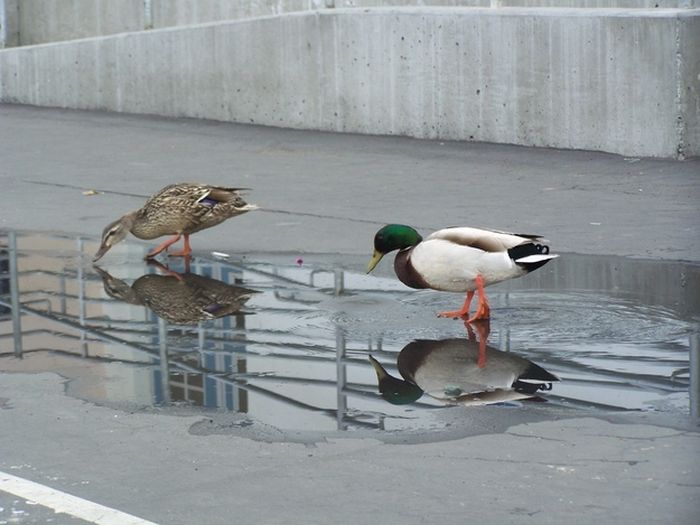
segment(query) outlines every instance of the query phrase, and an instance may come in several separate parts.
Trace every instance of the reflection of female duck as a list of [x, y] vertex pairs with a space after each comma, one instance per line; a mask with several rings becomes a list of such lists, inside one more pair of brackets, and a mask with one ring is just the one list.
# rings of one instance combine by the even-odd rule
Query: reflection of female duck
[[158, 316], [177, 324], [191, 324], [202, 320], [218, 318], [237, 313], [256, 291], [242, 287], [228, 284], [221, 281], [191, 273], [178, 274], [157, 263], [168, 275], [147, 274], [140, 277], [130, 286], [122, 280], [113, 277], [105, 271], [95, 266], [95, 268], [102, 278], [105, 291], [111, 297], [132, 304], [143, 305], [154, 311]]
[[424, 393], [442, 401], [467, 405], [486, 404], [532, 397], [536, 391], [551, 388], [551, 383], [559, 379], [531, 361], [511, 353], [503, 352], [487, 346], [488, 359], [483, 366], [479, 366], [479, 345], [476, 341], [462, 338], [439, 340], [416, 340], [404, 346], [397, 359], [398, 370], [403, 379], [390, 376], [377, 360], [370, 356], [370, 360], [377, 374], [380, 392], [385, 399], [393, 404], [406, 404], [416, 400]]

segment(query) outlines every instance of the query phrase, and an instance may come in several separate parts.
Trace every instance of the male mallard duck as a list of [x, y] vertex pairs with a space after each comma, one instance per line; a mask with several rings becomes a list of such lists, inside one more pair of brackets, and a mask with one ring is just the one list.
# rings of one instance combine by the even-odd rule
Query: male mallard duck
[[166, 275], [144, 274], [130, 285], [124, 281], [114, 277], [97, 266], [93, 266], [102, 278], [105, 292], [112, 298], [132, 304], [146, 306], [161, 318], [176, 324], [193, 324], [203, 320], [214, 319], [239, 313], [246, 303], [257, 291], [188, 272], [181, 274], [170, 270], [157, 262], [155, 263]]
[[436, 290], [467, 293], [465, 302], [460, 310], [440, 312], [439, 317], [468, 318], [470, 304], [476, 289], [479, 294], [479, 304], [474, 316], [468, 319], [469, 322], [490, 317], [490, 310], [484, 290], [485, 286], [523, 275], [540, 267], [558, 255], [549, 254], [549, 247], [539, 243], [544, 240], [538, 235], [518, 234], [468, 227], [454, 227], [442, 229], [433, 233], [424, 240], [415, 229], [405, 225], [391, 224], [380, 229], [374, 237], [374, 252], [366, 272], [371, 272], [385, 254], [399, 249], [394, 262], [395, 273], [403, 283], [413, 288], [430, 288]]
[[415, 340], [406, 345], [397, 356], [397, 366], [402, 379], [391, 376], [374, 357], [368, 357], [377, 375], [379, 390], [383, 397], [392, 404], [406, 404], [416, 400], [424, 393], [441, 401], [466, 405], [485, 404], [531, 398], [538, 390], [548, 390], [559, 378], [532, 362], [522, 357], [487, 346], [488, 362], [480, 364], [482, 349], [477, 341], [463, 338], [451, 338], [440, 340]]
[[127, 214], [107, 226], [102, 233], [101, 245], [92, 261], [97, 261], [113, 246], [125, 238], [128, 232], [141, 239], [152, 239], [166, 235], [175, 235], [147, 254], [147, 258], [151, 258], [165, 250], [184, 236], [184, 249], [180, 252], [170, 254], [176, 256], [188, 256], [192, 253], [188, 237], [193, 233], [214, 226], [234, 216], [256, 209], [257, 205], [247, 204], [240, 195], [241, 189], [220, 187], [193, 183], [181, 183], [167, 186], [151, 197], [142, 208]]

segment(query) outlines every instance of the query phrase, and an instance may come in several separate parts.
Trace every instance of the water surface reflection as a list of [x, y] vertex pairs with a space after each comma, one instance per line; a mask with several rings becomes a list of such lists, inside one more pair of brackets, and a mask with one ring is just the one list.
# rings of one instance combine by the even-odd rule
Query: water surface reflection
[[246, 302], [257, 292], [253, 290], [189, 272], [183, 273], [176, 272], [159, 262], [150, 260], [147, 264], [160, 270], [164, 275], [150, 273], [142, 275], [130, 285], [123, 280], [114, 277], [98, 266], [94, 266], [94, 270], [101, 276], [106, 294], [115, 299], [136, 305], [144, 305], [160, 317], [174, 324], [195, 324], [200, 321], [219, 318], [240, 313]]
[[559, 378], [536, 364], [512, 352], [503, 352], [485, 344], [483, 340], [477, 341], [470, 330], [470, 337], [435, 340], [415, 340], [407, 344], [397, 356], [396, 364], [402, 380], [391, 375], [371, 354], [369, 358], [377, 374], [378, 386], [381, 396], [390, 403], [400, 405], [414, 402], [425, 394], [444, 403], [471, 406], [535, 398], [538, 391], [551, 390], [553, 382], [558, 382]]
[[[99, 269], [89, 264], [95, 241], [65, 236], [6, 232], [0, 238], [0, 371], [54, 371], [69, 379], [66, 392], [87, 400], [127, 408], [182, 405], [235, 412], [278, 429], [335, 430], [375, 429], [380, 430], [429, 429], [437, 433], [448, 426], [441, 414], [450, 413], [468, 421], [471, 413], [461, 405], [497, 400], [516, 407], [522, 397], [542, 396], [552, 408], [573, 407], [591, 410], [657, 410], [681, 414], [698, 413], [698, 349], [697, 338], [699, 270], [696, 265], [568, 255], [550, 265], [538, 276], [491, 288], [493, 312], [489, 339], [465, 337], [463, 324], [433, 317], [434, 309], [451, 301], [449, 294], [409, 291], [392, 277], [369, 277], [363, 274], [364, 257], [340, 271], [336, 262], [322, 258], [300, 267], [292, 257], [265, 255], [253, 261], [241, 256], [227, 261], [198, 257], [186, 268], [145, 265], [142, 245], [126, 243]], [[377, 390], [377, 375], [368, 355], [389, 371], [396, 362], [402, 379], [428, 393], [405, 405], [386, 403]], [[535, 369], [541, 377], [532, 386], [517, 378]], [[552, 383], [552, 391], [531, 390]]]

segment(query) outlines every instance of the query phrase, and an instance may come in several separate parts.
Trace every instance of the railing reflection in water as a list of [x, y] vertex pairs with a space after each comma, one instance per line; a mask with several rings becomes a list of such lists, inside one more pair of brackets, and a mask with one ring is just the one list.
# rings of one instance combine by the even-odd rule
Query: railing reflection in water
[[[20, 357], [45, 350], [61, 354], [73, 353], [97, 362], [122, 362], [140, 366], [153, 364], [153, 401], [158, 404], [182, 401], [208, 407], [247, 412], [250, 393], [305, 411], [323, 415], [336, 423], [338, 429], [346, 429], [350, 426], [374, 428], [383, 426], [374, 414], [370, 417], [349, 407], [348, 397], [375, 399], [376, 383], [348, 383], [347, 367], [351, 365], [367, 368], [366, 358], [361, 352], [345, 353], [345, 336], [341, 328], [326, 326], [313, 327], [310, 334], [290, 338], [274, 323], [282, 318], [282, 325], [313, 310], [311, 306], [327, 295], [343, 294], [343, 274], [337, 271], [309, 271], [307, 283], [288, 278], [272, 269], [247, 267], [221, 261], [195, 260], [192, 266], [193, 274], [203, 276], [223, 287], [235, 286], [242, 281], [244, 272], [259, 279], [260, 290], [275, 298], [270, 306], [256, 309], [255, 318], [268, 318], [251, 328], [246, 326], [247, 312], [232, 312], [224, 317], [203, 321], [197, 320], [190, 326], [172, 324], [153, 310], [153, 301], [146, 300], [142, 318], [132, 316], [134, 310], [127, 305], [127, 312], [102, 292], [100, 275], [85, 264], [89, 259], [84, 240], [53, 236], [62, 245], [57, 257], [47, 256], [60, 262], [54, 269], [41, 268], [42, 261], [20, 269], [21, 261], [48, 254], [17, 249], [17, 234], [9, 231], [2, 259], [7, 267], [3, 274], [0, 301], [12, 323], [12, 332], [0, 334], [2, 338], [12, 337], [15, 356]], [[334, 377], [324, 372], [318, 378], [262, 372], [249, 372], [248, 365], [250, 358], [266, 361], [275, 359], [300, 363], [296, 368], [303, 370], [305, 364], [333, 365]], [[290, 385], [318, 386], [336, 389], [335, 406], [325, 404], [333, 397], [324, 396], [315, 404], [282, 392]], [[32, 346], [33, 337], [44, 334], [56, 340], [74, 341], [69, 350]], [[22, 319], [37, 318], [46, 321], [42, 327], [22, 326]], [[144, 277], [156, 275], [159, 270], [137, 259], [136, 267], [147, 268]], [[320, 285], [320, 274], [328, 274]], [[119, 348], [133, 351], [126, 355]], [[31, 286], [40, 278], [41, 284]]]

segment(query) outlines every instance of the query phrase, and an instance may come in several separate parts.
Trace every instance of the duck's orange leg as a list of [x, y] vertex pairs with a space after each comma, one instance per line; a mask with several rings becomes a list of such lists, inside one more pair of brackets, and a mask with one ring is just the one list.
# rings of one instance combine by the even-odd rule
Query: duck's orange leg
[[175, 243], [180, 239], [181, 235], [177, 234], [172, 238], [167, 240], [149, 252], [146, 256], [147, 259], [152, 258], [159, 254], [165, 250], [170, 246]]
[[468, 339], [471, 342], [475, 342], [476, 338], [472, 325], [470, 324], [465, 320], [464, 323], [465, 328], [467, 329], [467, 333]]
[[148, 260], [147, 264], [155, 266], [159, 270], [164, 274], [175, 278], [180, 281], [183, 281], [183, 277], [178, 273], [174, 271], [169, 269], [168, 267], [156, 260]]
[[476, 338], [473, 327], [474, 326], [479, 335], [478, 342], [479, 345], [477, 359], [477, 365], [480, 369], [487, 365], [486, 344], [487, 340], [490, 334], [490, 324], [489, 320], [481, 320], [483, 321], [478, 321], [473, 325], [467, 321], [463, 322], [467, 330], [468, 338], [470, 342], [476, 342]]
[[[479, 345], [477, 361], [477, 365], [480, 369], [487, 365], [486, 344], [490, 332], [490, 324], [489, 320], [481, 320], [474, 323], [476, 330], [479, 335], [478, 339]], [[471, 325], [467, 322], [465, 322], [471, 337], [473, 340], [473, 333], [469, 329]]]
[[189, 257], [192, 252], [191, 247], [189, 241], [189, 234], [184, 234], [184, 241], [183, 250], [177, 252], [173, 252], [169, 253], [169, 256], [178, 257]]
[[473, 316], [467, 320], [469, 323], [480, 320], [485, 320], [490, 318], [490, 307], [487, 300], [484, 289], [484, 284], [483, 279], [481, 275], [477, 275], [476, 280], [478, 296], [479, 296], [477, 309]]
[[468, 291], [463, 305], [460, 310], [447, 311], [437, 313], [438, 317], [459, 318], [466, 319], [469, 314], [470, 305], [474, 295], [474, 291]]

